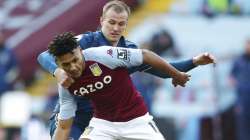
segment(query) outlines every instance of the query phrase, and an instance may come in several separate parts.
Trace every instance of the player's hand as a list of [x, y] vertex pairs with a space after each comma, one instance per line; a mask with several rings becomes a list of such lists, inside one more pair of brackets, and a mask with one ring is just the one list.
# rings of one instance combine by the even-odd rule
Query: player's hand
[[183, 72], [180, 72], [179, 75], [172, 79], [172, 83], [175, 87], [179, 85], [183, 87], [185, 87], [186, 82], [189, 81], [191, 76]]
[[61, 68], [57, 68], [54, 73], [55, 76], [57, 80], [57, 82], [65, 88], [69, 88], [74, 82], [73, 78], [72, 78], [62, 69]]
[[216, 64], [216, 61], [214, 56], [206, 52], [207, 53], [203, 53], [198, 55], [194, 57], [193, 58], [193, 64], [197, 66], [201, 65], [212, 64], [210, 63]]

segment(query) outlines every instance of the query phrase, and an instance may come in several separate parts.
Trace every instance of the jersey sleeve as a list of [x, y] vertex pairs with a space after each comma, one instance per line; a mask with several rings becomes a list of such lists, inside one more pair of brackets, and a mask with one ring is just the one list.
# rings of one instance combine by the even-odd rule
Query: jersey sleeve
[[55, 62], [55, 58], [51, 55], [50, 55], [48, 51], [45, 51], [40, 54], [38, 56], [37, 60], [38, 62], [41, 66], [43, 68], [47, 71], [51, 73], [52, 74], [54, 74], [54, 72], [58, 66], [57, 66]]
[[60, 108], [59, 114], [58, 116], [60, 120], [64, 120], [74, 117], [75, 115], [76, 110], [77, 106], [75, 101], [73, 97], [69, 92], [68, 90], [64, 88], [60, 85], [58, 85], [59, 96], [59, 100]]
[[114, 69], [118, 67], [125, 67], [129, 68], [134, 66], [138, 66], [142, 64], [143, 63], [143, 59], [142, 50], [140, 49], [125, 48], [117, 47], [106, 46], [102, 46], [100, 47], [94, 48], [90, 48], [84, 51], [83, 52], [85, 59], [86, 60], [95, 61], [107, 66], [108, 67], [112, 69]]

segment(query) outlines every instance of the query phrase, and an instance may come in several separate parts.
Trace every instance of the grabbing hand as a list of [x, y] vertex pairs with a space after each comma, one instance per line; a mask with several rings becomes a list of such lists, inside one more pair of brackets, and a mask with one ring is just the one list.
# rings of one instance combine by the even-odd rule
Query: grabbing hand
[[179, 72], [181, 73], [176, 77], [172, 79], [172, 84], [176, 87], [178, 85], [183, 86], [181, 87], [185, 87], [186, 82], [190, 80], [189, 79], [191, 76], [183, 72]]
[[54, 74], [56, 78], [58, 83], [65, 88], [69, 88], [71, 85], [72, 84], [74, 83], [74, 79], [69, 76], [63, 69], [59, 68], [56, 69]]
[[216, 64], [215, 57], [212, 55], [206, 52], [207, 53], [203, 53], [198, 55], [194, 57], [193, 58], [193, 64], [197, 66], [200, 65], [204, 65], [214, 63], [212, 64]]

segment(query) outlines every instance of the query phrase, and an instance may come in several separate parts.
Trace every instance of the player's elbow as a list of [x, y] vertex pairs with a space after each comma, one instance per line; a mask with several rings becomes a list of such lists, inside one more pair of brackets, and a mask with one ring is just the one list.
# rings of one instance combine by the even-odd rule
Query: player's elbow
[[42, 64], [42, 62], [44, 58], [44, 56], [45, 56], [47, 51], [41, 53], [37, 56], [37, 60], [39, 64]]
[[143, 62], [145, 62], [145, 60], [147, 60], [148, 55], [150, 51], [145, 49], [142, 49]]
[[154, 59], [155, 54], [151, 51], [146, 49], [142, 49], [143, 61], [144, 64], [149, 64], [150, 66], [152, 59]]
[[143, 56], [144, 55], [150, 53], [152, 51], [145, 49], [141, 49], [142, 51]]

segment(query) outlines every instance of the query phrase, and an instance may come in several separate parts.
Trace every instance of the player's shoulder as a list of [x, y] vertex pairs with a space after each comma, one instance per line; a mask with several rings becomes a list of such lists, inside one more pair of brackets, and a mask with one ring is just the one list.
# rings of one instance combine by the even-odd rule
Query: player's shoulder
[[82, 51], [85, 61], [92, 61], [100, 63], [108, 67], [113, 68], [114, 61], [112, 61], [114, 57], [114, 53], [116, 53], [114, 49], [114, 47], [108, 46], [102, 46], [98, 47], [94, 47], [83, 50], [83, 53]]
[[86, 32], [77, 36], [76, 36], [80, 46], [82, 49], [86, 49], [91, 47], [95, 47], [98, 46], [99, 43], [98, 42], [99, 38], [101, 34], [100, 31], [97, 31], [93, 32], [89, 31], [87, 32]]
[[89, 41], [93, 40], [93, 39], [96, 34], [96, 32], [87, 31], [87, 32], [77, 35], [76, 37], [78, 41], [85, 40], [85, 41]]
[[134, 42], [127, 40], [125, 40], [125, 44], [127, 48], [138, 48], [138, 47]]
[[92, 55], [98, 55], [98, 53], [102, 53], [108, 50], [108, 49], [112, 49], [113, 47], [112, 46], [108, 46], [104, 45], [104, 46], [93, 47], [83, 50], [83, 53], [86, 54], [92, 53]]
[[89, 58], [102, 57], [105, 55], [106, 55], [107, 51], [110, 49], [112, 49], [112, 46], [101, 46], [97, 47], [93, 47], [83, 50], [82, 53]]

